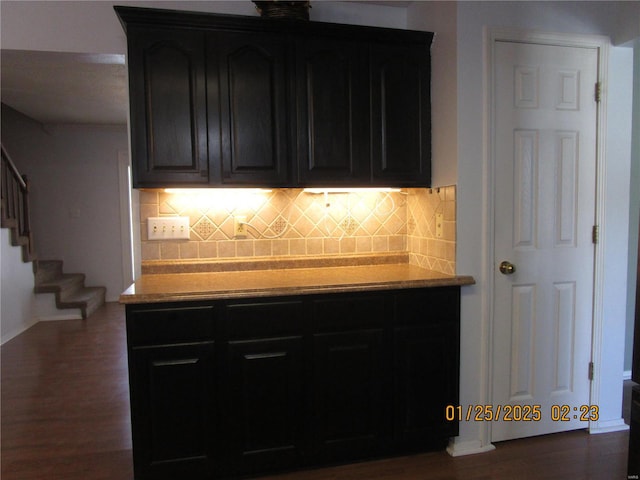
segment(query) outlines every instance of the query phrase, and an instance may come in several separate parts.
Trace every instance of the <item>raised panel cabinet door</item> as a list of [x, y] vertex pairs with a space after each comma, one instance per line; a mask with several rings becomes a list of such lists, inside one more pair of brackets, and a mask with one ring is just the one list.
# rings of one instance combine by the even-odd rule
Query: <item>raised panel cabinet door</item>
[[445, 409], [447, 405], [458, 405], [459, 350], [458, 343], [458, 330], [455, 325], [437, 324], [429, 325], [401, 327], [394, 329], [395, 375], [394, 386], [395, 416], [395, 439], [397, 447], [401, 450], [442, 448], [447, 444], [448, 438], [458, 434], [458, 422], [446, 422]]
[[366, 73], [367, 63], [366, 50], [358, 42], [325, 38], [297, 38], [296, 43], [297, 147], [298, 183], [303, 186], [348, 185], [354, 186], [370, 180], [368, 83]]
[[371, 97], [372, 119], [371, 125], [372, 149], [373, 183], [378, 185], [399, 186], [430, 186], [431, 178], [431, 128], [430, 105], [430, 54], [429, 45], [415, 44], [384, 45], [372, 44], [371, 49]]
[[300, 464], [303, 450], [303, 438], [304, 390], [305, 372], [303, 356], [303, 340], [301, 336], [279, 338], [230, 341], [227, 346], [225, 389], [225, 408], [228, 432], [226, 437], [228, 470], [230, 475], [255, 474], [271, 470], [290, 468]]
[[241, 184], [271, 186], [286, 185], [289, 179], [288, 163], [289, 159], [287, 108], [287, 79], [286, 64], [287, 48], [284, 35], [247, 32], [239, 33], [217, 32], [208, 34], [208, 97], [210, 129], [210, 156], [222, 159], [213, 176], [222, 184], [236, 185]]
[[215, 419], [216, 409], [214, 385], [214, 342], [203, 343], [172, 346], [133, 348], [130, 352], [130, 375], [132, 428], [135, 478], [140, 480], [186, 478], [209, 478], [214, 472], [216, 467], [214, 459], [216, 423]]
[[131, 140], [134, 187], [157, 187], [202, 185], [209, 183], [207, 137], [205, 66], [205, 34], [173, 28], [130, 26], [127, 31], [130, 94]]
[[314, 377], [313, 389], [314, 441], [314, 453], [317, 460], [321, 462], [338, 461], [369, 457], [381, 453], [385, 442], [385, 427], [389, 413], [385, 408], [386, 380], [382, 329], [373, 329], [352, 332], [316, 334], [313, 341]]

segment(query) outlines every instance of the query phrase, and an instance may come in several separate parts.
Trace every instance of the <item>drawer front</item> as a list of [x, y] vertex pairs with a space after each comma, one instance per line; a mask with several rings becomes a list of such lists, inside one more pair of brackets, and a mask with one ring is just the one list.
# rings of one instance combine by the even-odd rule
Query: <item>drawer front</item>
[[406, 290], [396, 295], [396, 321], [398, 325], [418, 325], [422, 324], [459, 323], [459, 315], [460, 287], [441, 287], [439, 288], [423, 288]]
[[314, 331], [319, 332], [352, 330], [361, 328], [382, 327], [388, 317], [386, 295], [343, 295], [317, 299], [313, 301]]
[[304, 321], [303, 302], [299, 300], [278, 299], [254, 302], [232, 303], [225, 305], [223, 314], [224, 322], [225, 336], [230, 339], [244, 339], [287, 336], [300, 334], [304, 328]]
[[127, 336], [129, 346], [133, 347], [155, 345], [166, 345], [207, 341], [214, 339], [215, 324], [214, 308], [211, 304], [202, 306], [162, 307], [147, 309], [140, 309], [133, 307], [127, 307]]

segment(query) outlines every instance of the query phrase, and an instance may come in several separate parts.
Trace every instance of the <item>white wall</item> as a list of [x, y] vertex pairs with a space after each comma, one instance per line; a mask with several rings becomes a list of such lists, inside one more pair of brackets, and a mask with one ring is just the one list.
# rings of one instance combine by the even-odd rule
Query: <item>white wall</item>
[[633, 110], [632, 131], [634, 135], [632, 142], [632, 158], [630, 181], [631, 190], [630, 195], [629, 230], [629, 264], [627, 277], [628, 281], [627, 302], [627, 316], [625, 346], [625, 371], [632, 371], [633, 341], [637, 276], [640, 209], [640, 32], [638, 38], [634, 43], [634, 73]]
[[[463, 289], [461, 337], [461, 404], [490, 404], [489, 383], [485, 368], [487, 364], [489, 328], [488, 307], [490, 299], [484, 281], [494, 266], [487, 264], [487, 199], [490, 193], [485, 189], [486, 165], [484, 154], [484, 91], [483, 30], [487, 27], [520, 28], [551, 32], [608, 35], [616, 24], [615, 12], [610, 2], [460, 2], [458, 6], [457, 40], [458, 136], [458, 226], [457, 271], [472, 275], [480, 281], [478, 285]], [[611, 284], [606, 291], [604, 300], [605, 322], [602, 357], [607, 361], [601, 367], [600, 375], [612, 380], [602, 385], [600, 410], [604, 421], [619, 420], [621, 407], [622, 352], [624, 322], [620, 314], [620, 292], [625, 292], [626, 274], [621, 276], [620, 267], [626, 264], [626, 248], [614, 251], [619, 242], [611, 236], [626, 234], [628, 224], [628, 211], [629, 161], [623, 153], [610, 150], [629, 145], [629, 124], [624, 112], [610, 108], [607, 123], [610, 136], [607, 163], [607, 230], [602, 233], [607, 244], [604, 276]], [[628, 71], [624, 64], [626, 55], [613, 49], [611, 53], [609, 102], [617, 108], [617, 100], [630, 98]], [[481, 448], [489, 442], [486, 426], [480, 422], [463, 422], [457, 442], [461, 448]]]
[[456, 2], [415, 2], [407, 9], [407, 28], [435, 32], [431, 53], [431, 88], [432, 92], [431, 105], [432, 127], [432, 185], [437, 187], [457, 184], [457, 88], [456, 37], [457, 31]]
[[[1, 22], [0, 41], [3, 49], [115, 54], [124, 54], [126, 50], [126, 37], [113, 9], [113, 5], [135, 6], [254, 16], [258, 15], [251, 1], [128, 1], [45, 1], [1, 0], [0, 7]], [[310, 13], [311, 20], [379, 26], [394, 28], [406, 28], [406, 9], [381, 5], [368, 5], [340, 2], [312, 2]]]
[[33, 297], [34, 277], [32, 263], [23, 263], [21, 247], [15, 247], [11, 245], [10, 232], [8, 228], [0, 228], [0, 235], [0, 343], [5, 343], [31, 326], [36, 322], [33, 307]]
[[31, 217], [35, 248], [39, 259], [63, 259], [65, 272], [86, 273], [86, 285], [107, 286], [107, 301], [117, 301], [119, 295], [126, 287], [123, 282], [118, 171], [118, 151], [128, 151], [127, 126], [54, 125], [42, 125], [3, 105], [2, 110], [2, 141], [22, 174], [27, 174], [31, 183]]

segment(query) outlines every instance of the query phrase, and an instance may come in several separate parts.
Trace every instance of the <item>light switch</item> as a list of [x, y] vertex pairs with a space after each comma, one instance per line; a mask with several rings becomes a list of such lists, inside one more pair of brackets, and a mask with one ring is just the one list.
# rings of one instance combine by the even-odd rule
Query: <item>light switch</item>
[[190, 236], [189, 217], [150, 217], [147, 219], [148, 233], [148, 240], [188, 240]]

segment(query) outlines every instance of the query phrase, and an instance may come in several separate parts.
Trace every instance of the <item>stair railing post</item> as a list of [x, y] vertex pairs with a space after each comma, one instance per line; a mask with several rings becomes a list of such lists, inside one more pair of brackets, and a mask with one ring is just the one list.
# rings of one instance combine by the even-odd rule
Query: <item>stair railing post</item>
[[32, 254], [34, 249], [33, 246], [33, 239], [30, 224], [30, 212], [29, 203], [30, 183], [26, 175], [21, 175], [24, 182], [23, 195], [23, 206], [22, 210], [23, 216], [23, 233], [22, 231], [23, 236], [27, 237], [29, 242], [28, 249], [29, 247], [29, 253]]

